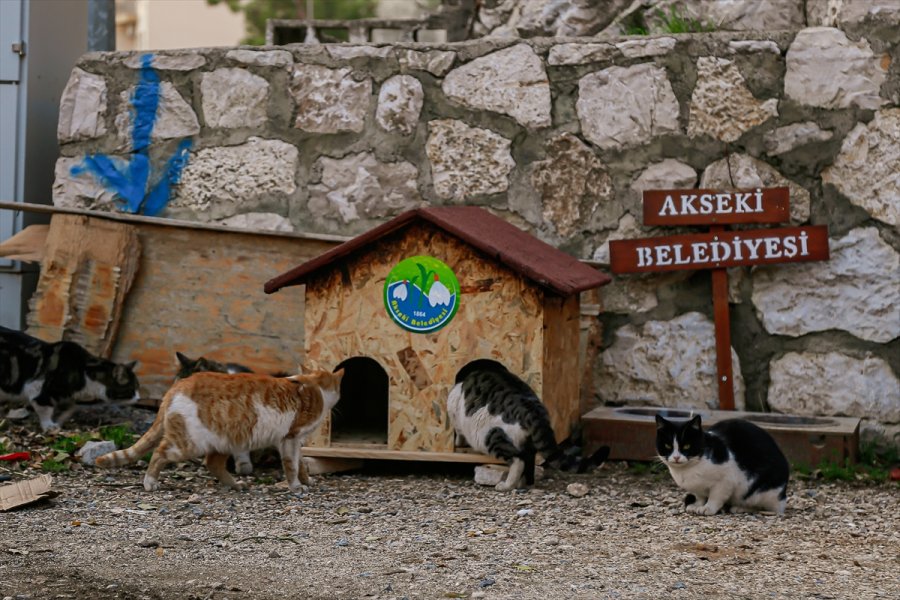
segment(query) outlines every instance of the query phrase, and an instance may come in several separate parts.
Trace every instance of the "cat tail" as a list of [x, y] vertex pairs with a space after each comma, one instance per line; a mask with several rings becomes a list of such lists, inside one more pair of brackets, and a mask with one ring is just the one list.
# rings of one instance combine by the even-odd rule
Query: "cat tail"
[[135, 444], [128, 448], [112, 452], [101, 456], [96, 459], [96, 464], [101, 467], [106, 468], [128, 464], [137, 461], [144, 455], [155, 448], [163, 437], [165, 416], [168, 403], [167, 398], [159, 408], [157, 416], [149, 429]]

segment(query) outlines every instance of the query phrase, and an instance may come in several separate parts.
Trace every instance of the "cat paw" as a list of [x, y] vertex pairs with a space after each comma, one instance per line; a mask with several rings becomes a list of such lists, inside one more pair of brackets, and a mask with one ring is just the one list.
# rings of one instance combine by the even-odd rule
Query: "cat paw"
[[233, 482], [228, 484], [228, 488], [229, 486], [232, 490], [239, 491], [243, 491], [247, 489], [247, 484], [244, 483], [239, 481], [235, 481]]
[[310, 488], [308, 484], [298, 483], [297, 484], [288, 486], [291, 492], [297, 494], [303, 494], [308, 492]]
[[58, 435], [61, 431], [61, 426], [55, 422], [51, 422], [46, 425], [42, 425], [42, 430], [44, 434], [51, 435]]
[[160, 486], [159, 481], [153, 478], [149, 477], [145, 477], [143, 483], [145, 490], [149, 492], [159, 490]]
[[516, 486], [505, 481], [503, 481], [495, 485], [495, 489], [499, 491], [509, 491], [515, 489]]
[[694, 512], [699, 515], [714, 515], [720, 511], [720, 507], [711, 506], [707, 504], [697, 508]]
[[246, 462], [242, 462], [235, 465], [235, 472], [240, 475], [250, 475], [253, 471], [253, 467], [252, 463]]

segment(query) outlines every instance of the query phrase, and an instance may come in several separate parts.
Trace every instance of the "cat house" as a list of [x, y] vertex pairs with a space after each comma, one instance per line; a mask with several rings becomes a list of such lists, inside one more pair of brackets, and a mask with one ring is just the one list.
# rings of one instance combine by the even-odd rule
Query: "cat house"
[[488, 458], [455, 447], [453, 432], [446, 411], [446, 399], [459, 370], [477, 358], [498, 361], [527, 382], [547, 406], [558, 441], [566, 438], [579, 418], [579, 293], [609, 283], [609, 277], [477, 206], [442, 206], [411, 210], [266, 282], [265, 291], [270, 294], [290, 286], [304, 285], [304, 363], [314, 368], [345, 369], [340, 401], [319, 431], [307, 441], [307, 455], [318, 456], [485, 462]]

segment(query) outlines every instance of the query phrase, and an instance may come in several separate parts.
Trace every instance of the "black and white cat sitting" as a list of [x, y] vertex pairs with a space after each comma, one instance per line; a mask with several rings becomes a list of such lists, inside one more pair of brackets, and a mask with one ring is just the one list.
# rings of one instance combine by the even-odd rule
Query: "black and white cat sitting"
[[546, 407], [527, 384], [500, 364], [492, 360], [480, 359], [471, 362], [458, 372], [447, 401], [447, 409], [450, 423], [455, 428], [457, 447], [465, 441], [474, 449], [511, 463], [507, 478], [496, 485], [497, 490], [506, 491], [519, 486], [523, 477], [527, 486], [534, 484], [536, 454], [540, 453], [545, 459], [545, 465], [560, 468], [563, 462], [566, 469], [582, 472], [592, 465], [600, 465], [608, 455], [609, 447], [603, 447], [588, 459], [573, 457], [570, 451], [565, 451], [557, 444]]
[[784, 513], [789, 472], [789, 463], [770, 434], [749, 421], [731, 418], [720, 422], [703, 432], [699, 415], [685, 422], [675, 422], [656, 415], [657, 431], [656, 444], [659, 457], [668, 468], [676, 484], [689, 493], [685, 500], [685, 511], [703, 515], [714, 515], [724, 508], [734, 512], [745, 512], [753, 510], [768, 510], [780, 515]]
[[133, 371], [135, 363], [119, 364], [92, 355], [76, 343], [67, 341], [48, 343], [18, 331], [0, 327], [0, 399], [29, 403], [37, 414], [43, 431], [58, 430], [72, 415], [78, 406], [100, 402], [119, 404], [131, 404], [139, 400], [138, 381]]

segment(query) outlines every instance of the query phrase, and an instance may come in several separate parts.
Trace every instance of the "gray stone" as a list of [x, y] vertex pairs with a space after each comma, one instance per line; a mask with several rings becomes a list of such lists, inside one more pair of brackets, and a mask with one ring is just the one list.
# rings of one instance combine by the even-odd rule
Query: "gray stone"
[[843, 27], [847, 25], [860, 23], [868, 18], [877, 17], [888, 23], [895, 23], [900, 22], [900, 4], [893, 0], [806, 0], [806, 7], [809, 26]]
[[291, 195], [296, 189], [296, 175], [299, 164], [299, 154], [296, 146], [277, 140], [268, 140], [252, 137], [246, 143], [235, 146], [205, 148], [193, 153], [182, 174], [181, 184], [176, 187], [175, 197], [167, 207], [166, 217], [182, 217], [203, 221], [216, 220], [232, 216], [242, 207], [244, 211], [252, 210], [253, 202], [269, 198], [274, 195]]
[[790, 222], [796, 224], [807, 222], [810, 214], [810, 194], [805, 188], [781, 175], [776, 169], [763, 161], [744, 154], [734, 154], [709, 165], [703, 173], [700, 183], [701, 188], [727, 189], [732, 188], [780, 187], [788, 186], [790, 196]]
[[79, 449], [76, 455], [80, 460], [82, 464], [92, 466], [96, 464], [96, 459], [101, 456], [116, 451], [117, 447], [113, 441], [88, 441]]
[[255, 230], [289, 232], [294, 230], [290, 221], [285, 217], [276, 213], [260, 212], [251, 212], [236, 215], [219, 221], [219, 225]]
[[[192, 71], [200, 68], [206, 64], [206, 58], [201, 54], [194, 52], [187, 52], [178, 54], [154, 54], [152, 60], [151, 67], [157, 70], [172, 71]], [[125, 60], [125, 66], [132, 69], [139, 69], [143, 68], [143, 53], [135, 53]]]
[[829, 141], [833, 136], [832, 132], [821, 128], [813, 121], [797, 123], [778, 128], [764, 135], [764, 142], [767, 154], [777, 156], [809, 144]]
[[419, 51], [404, 49], [397, 49], [398, 59], [401, 67], [416, 70], [424, 70], [436, 76], [441, 77], [449, 71], [453, 64], [456, 58], [456, 53], [451, 51], [440, 51], [436, 50], [428, 51]]
[[654, 0], [652, 11], [648, 11], [647, 21], [653, 31], [658, 30], [662, 22], [656, 11], [661, 11], [668, 17], [674, 7], [683, 18], [695, 19], [717, 31], [757, 31], [796, 30], [805, 26], [805, 18], [802, 1], [796, 0]]
[[693, 188], [697, 181], [697, 172], [689, 165], [675, 159], [666, 159], [650, 165], [632, 182], [629, 204], [632, 214], [638, 216], [643, 214], [642, 209], [643, 204], [642, 195], [645, 190], [660, 189], [680, 189]]
[[543, 208], [543, 221], [553, 225], [560, 236], [567, 237], [579, 230], [590, 228], [592, 217], [602, 204], [612, 202], [614, 195], [612, 181], [604, 164], [589, 147], [572, 134], [563, 134], [548, 141], [546, 148], [547, 159], [533, 163], [531, 182], [540, 195]]
[[[151, 134], [151, 140], [179, 139], [195, 135], [200, 132], [200, 126], [196, 114], [190, 105], [177, 90], [174, 85], [168, 82], [162, 82], [159, 87], [160, 93], [155, 122]], [[115, 124], [118, 140], [118, 148], [125, 151], [132, 151], [133, 107], [132, 101], [136, 87], [132, 87], [121, 93], [122, 104], [115, 118]]]
[[[602, 353], [600, 366], [596, 373], [595, 389], [604, 403], [709, 409], [718, 408], [718, 394], [714, 324], [701, 313], [690, 312], [669, 321], [649, 321], [638, 327], [628, 324], [616, 330], [613, 344]], [[732, 348], [735, 405], [739, 410], [744, 408], [744, 384], [737, 355]]]
[[876, 112], [874, 120], [867, 124], [859, 123], [844, 139], [840, 153], [832, 165], [822, 173], [823, 182], [833, 185], [854, 204], [863, 208], [874, 218], [896, 227], [900, 226], [900, 107]]
[[475, 59], [449, 72], [443, 81], [442, 90], [448, 98], [468, 108], [493, 111], [510, 116], [525, 127], [533, 128], [546, 127], [551, 124], [551, 102], [549, 81], [541, 60], [527, 44], [519, 44]]
[[408, 162], [386, 163], [379, 162], [372, 153], [359, 153], [336, 159], [325, 157], [317, 159], [315, 169], [321, 172], [321, 182], [309, 187], [309, 208], [314, 215], [338, 218], [345, 223], [350, 223], [363, 219], [382, 219], [420, 205], [422, 201], [416, 185], [418, 172], [415, 166]]
[[641, 58], [666, 55], [674, 49], [676, 45], [676, 39], [671, 37], [651, 37], [653, 38], [629, 40], [616, 44], [616, 48], [627, 58]]
[[[54, 206], [105, 211], [118, 211], [115, 202], [116, 194], [110, 191], [90, 173], [79, 169], [83, 161], [83, 158], [70, 158], [60, 157], [56, 163], [52, 193]], [[113, 161], [123, 166], [124, 160], [120, 157], [112, 157]]]
[[777, 43], [770, 40], [734, 40], [729, 42], [728, 47], [731, 52], [736, 53], [741, 53], [752, 54], [764, 52], [780, 55], [781, 51]]
[[609, 241], [647, 237], [647, 234], [632, 214], [625, 214], [619, 221], [616, 230], [609, 234], [605, 240], [594, 252], [592, 258], [593, 260], [606, 265], [610, 264]]
[[385, 130], [399, 133], [403, 135], [408, 135], [414, 132], [417, 126], [424, 100], [424, 94], [422, 86], [418, 79], [408, 75], [395, 75], [384, 82], [380, 89], [375, 117], [378, 124]]
[[202, 107], [204, 118], [207, 126], [217, 128], [262, 128], [267, 120], [267, 104], [269, 92], [269, 84], [265, 79], [240, 68], [222, 68], [202, 75], [201, 85]]
[[340, 60], [349, 60], [360, 57], [385, 59], [392, 55], [393, 48], [390, 46], [353, 45], [345, 44], [327, 44], [326, 49], [327, 53], [333, 58]]
[[721, 141], [730, 142], [736, 141], [746, 132], [770, 118], [778, 115], [778, 100], [774, 98], [763, 101], [757, 100], [748, 89], [735, 63], [726, 59], [711, 57], [700, 57], [697, 62], [698, 78], [692, 94], [688, 130], [689, 136], [708, 135]]
[[293, 62], [293, 58], [290, 52], [283, 50], [275, 50], [263, 51], [243, 49], [235, 49], [226, 52], [226, 58], [246, 65], [268, 67], [285, 67], [290, 66]]
[[566, 488], [566, 492], [571, 496], [576, 498], [580, 498], [585, 496], [589, 493], [590, 489], [586, 484], [579, 482], [575, 482], [569, 484]]
[[821, 353], [800, 353], [790, 352], [770, 362], [769, 375], [768, 403], [773, 410], [789, 414], [863, 417], [886, 423], [900, 423], [900, 382], [886, 361], [873, 356], [858, 359], [835, 352]]
[[579, 95], [576, 106], [583, 134], [588, 140], [605, 149], [616, 149], [643, 144], [657, 136], [679, 132], [679, 107], [665, 70], [649, 62], [628, 67], [611, 67], [600, 72], [587, 75], [579, 81]]
[[598, 43], [586, 42], [584, 43], [564, 43], [555, 45], [550, 48], [547, 63], [552, 66], [573, 65], [609, 61], [620, 53], [614, 45], [607, 43]]
[[836, 29], [819, 27], [804, 29], [797, 34], [786, 55], [786, 72], [784, 82], [785, 96], [800, 104], [830, 109], [847, 108], [851, 106], [867, 109], [876, 109], [887, 101], [879, 96], [880, 88], [886, 77], [886, 69], [879, 58], [875, 57], [865, 38], [853, 43], [844, 33]]
[[290, 89], [298, 110], [295, 124], [296, 128], [315, 133], [361, 132], [365, 125], [365, 118], [368, 111], [372, 85], [371, 79], [367, 77], [360, 81], [355, 80], [349, 68], [332, 69], [316, 65], [299, 64], [294, 67]]
[[442, 199], [462, 200], [471, 195], [504, 192], [509, 186], [509, 173], [516, 166], [510, 151], [511, 141], [489, 130], [470, 126], [459, 120], [446, 119], [430, 121], [426, 152], [431, 165], [432, 179], [436, 195]]
[[813, 332], [837, 329], [846, 331], [864, 340], [887, 343], [900, 335], [900, 255], [881, 238], [876, 227], [856, 228], [842, 238], [830, 241], [830, 261], [761, 267], [755, 270], [752, 277], [752, 300], [761, 321], [768, 333], [797, 337]]
[[104, 77], [87, 72], [79, 68], [74, 68], [61, 97], [57, 130], [57, 138], [60, 144], [96, 138], [106, 134], [105, 116], [107, 111], [107, 86]]

